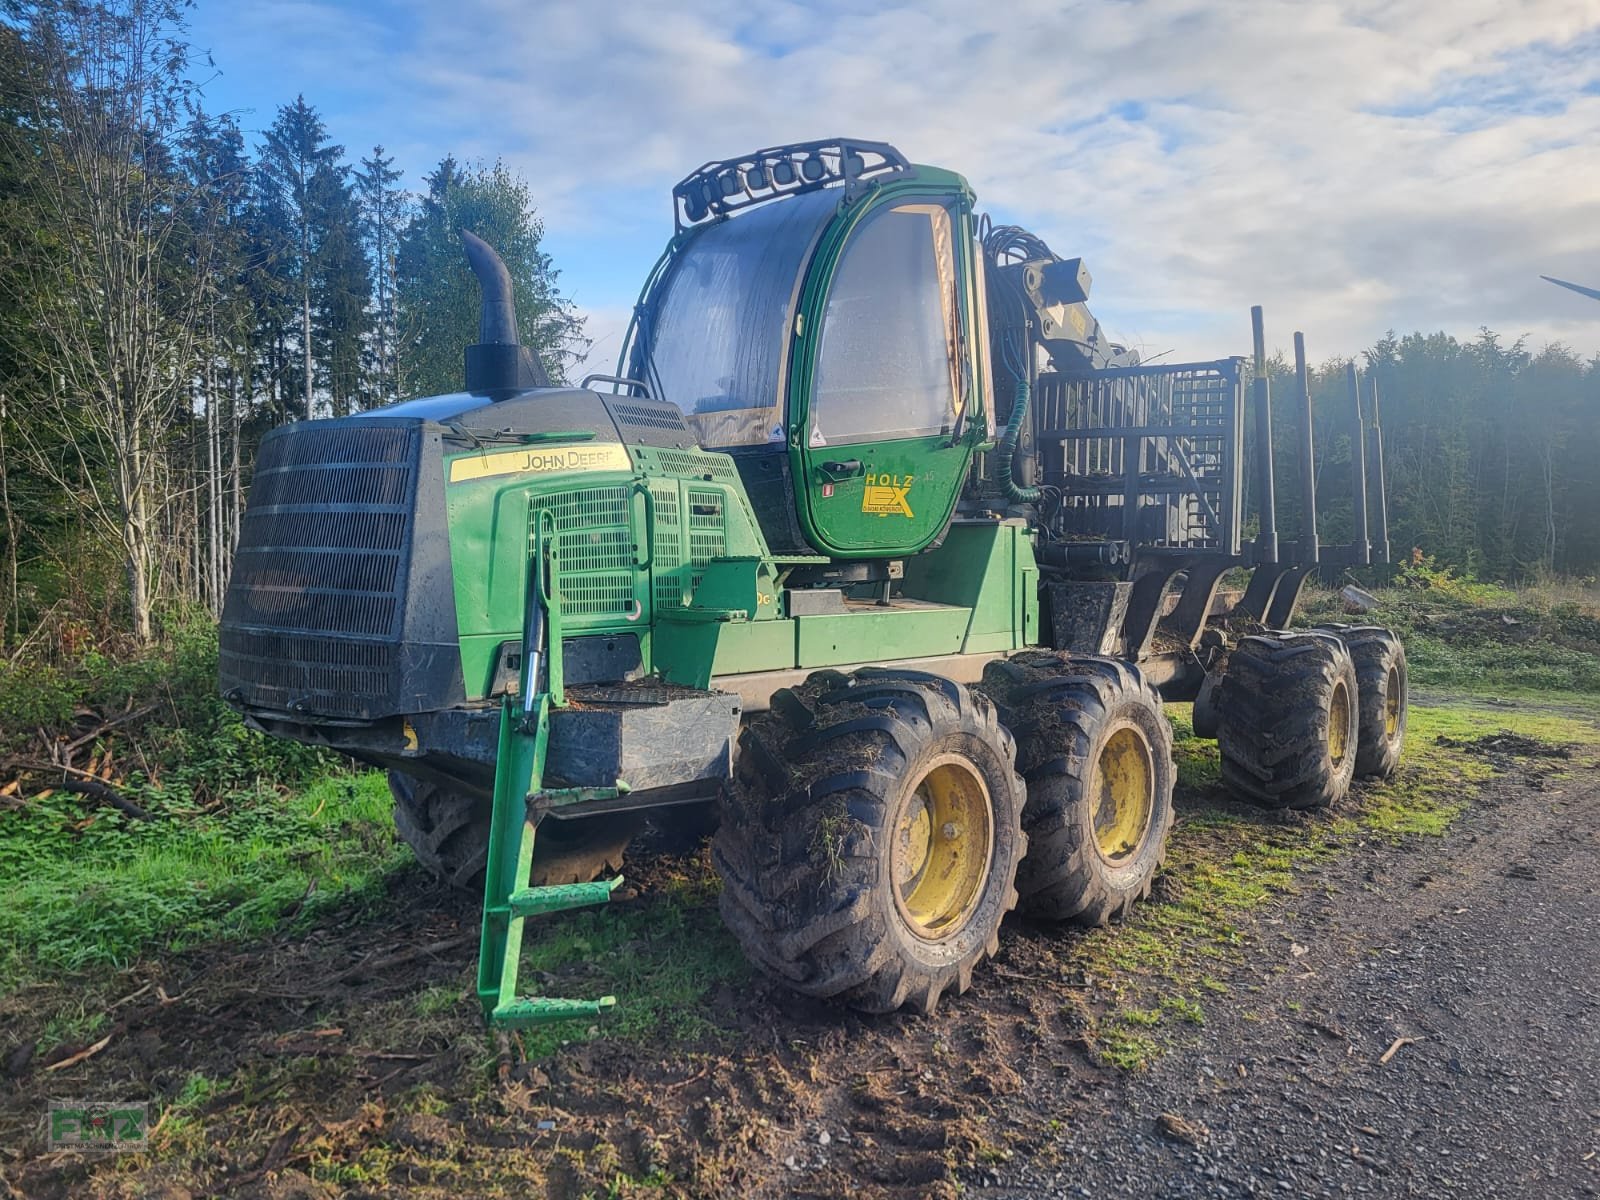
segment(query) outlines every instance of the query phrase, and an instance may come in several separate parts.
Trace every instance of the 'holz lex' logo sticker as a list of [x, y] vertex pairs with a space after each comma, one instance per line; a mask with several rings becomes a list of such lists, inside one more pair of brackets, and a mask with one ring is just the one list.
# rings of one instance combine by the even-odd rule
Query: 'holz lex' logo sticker
[[901, 476], [884, 473], [865, 475], [861, 512], [883, 516], [899, 515], [909, 518], [914, 516], [908, 501], [908, 495], [914, 476]]

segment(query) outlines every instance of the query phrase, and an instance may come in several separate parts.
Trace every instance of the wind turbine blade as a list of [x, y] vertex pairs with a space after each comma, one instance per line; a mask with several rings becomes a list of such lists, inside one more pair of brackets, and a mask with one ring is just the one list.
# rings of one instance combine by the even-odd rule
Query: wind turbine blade
[[1558, 286], [1559, 286], [1596, 300], [1600, 302], [1600, 289], [1591, 288], [1545, 275], [1539, 277]]

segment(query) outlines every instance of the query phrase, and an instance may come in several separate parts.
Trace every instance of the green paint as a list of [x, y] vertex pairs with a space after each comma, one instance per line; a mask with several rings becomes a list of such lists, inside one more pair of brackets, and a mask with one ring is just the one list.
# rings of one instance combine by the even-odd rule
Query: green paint
[[959, 606], [970, 610], [970, 618], [961, 649], [969, 653], [1004, 651], [1038, 643], [1039, 630], [1038, 572], [1029, 531], [1021, 520], [1004, 521], [958, 522], [950, 527], [941, 546], [907, 561], [903, 588], [905, 595], [940, 604]]
[[518, 996], [518, 981], [525, 919], [533, 915], [608, 901], [621, 878], [604, 883], [546, 887], [528, 886], [538, 821], [529, 811], [529, 799], [544, 794], [543, 777], [548, 745], [550, 708], [561, 701], [562, 572], [553, 545], [557, 540], [558, 518], [536, 505], [529, 512], [523, 543], [531, 548], [526, 569], [524, 629], [532, 629], [534, 616], [541, 617], [549, 645], [540, 670], [539, 645], [528, 634], [523, 646], [520, 695], [502, 698], [477, 981], [478, 998], [491, 1024], [506, 1028], [593, 1015], [616, 1004], [611, 995], [592, 1001]]
[[971, 614], [965, 608], [924, 606], [876, 609], [869, 600], [859, 603], [859, 611], [841, 615], [806, 616], [795, 620], [797, 639], [797, 667], [811, 667], [866, 662], [880, 662], [961, 652], [963, 639]]

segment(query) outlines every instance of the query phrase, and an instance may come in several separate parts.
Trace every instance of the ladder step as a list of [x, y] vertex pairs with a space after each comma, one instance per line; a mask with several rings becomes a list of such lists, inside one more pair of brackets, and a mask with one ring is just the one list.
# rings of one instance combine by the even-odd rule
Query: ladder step
[[529, 916], [543, 914], [608, 902], [616, 888], [624, 881], [621, 876], [611, 879], [584, 883], [522, 888], [512, 892], [508, 900], [509, 911], [516, 916]]
[[490, 1016], [490, 1023], [497, 1027], [517, 1027], [597, 1016], [616, 1005], [615, 996], [606, 995], [596, 1000], [580, 1000], [544, 997], [528, 997], [515, 999], [496, 1006]]

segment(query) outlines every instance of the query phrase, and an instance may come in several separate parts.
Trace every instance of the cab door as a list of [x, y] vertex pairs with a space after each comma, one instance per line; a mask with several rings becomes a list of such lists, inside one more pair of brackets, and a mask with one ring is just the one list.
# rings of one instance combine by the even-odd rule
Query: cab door
[[944, 530], [965, 479], [979, 431], [966, 428], [967, 407], [976, 393], [967, 334], [972, 322], [970, 210], [958, 195], [885, 195], [856, 217], [840, 239], [823, 238], [809, 271], [792, 360], [795, 370], [791, 407], [791, 453], [795, 460], [800, 513], [810, 541], [818, 550], [840, 558], [893, 557], [919, 552]]

